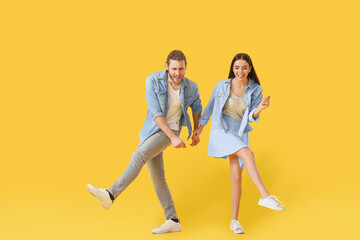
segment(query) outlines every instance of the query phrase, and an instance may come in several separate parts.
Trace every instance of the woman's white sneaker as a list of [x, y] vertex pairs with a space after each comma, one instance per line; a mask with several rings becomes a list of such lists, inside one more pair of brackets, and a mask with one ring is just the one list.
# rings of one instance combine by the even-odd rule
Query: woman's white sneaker
[[233, 232], [237, 234], [241, 234], [245, 233], [243, 228], [240, 224], [238, 220], [231, 220], [230, 224], [230, 228]]
[[181, 231], [181, 227], [179, 221], [178, 223], [171, 220], [171, 219], [167, 219], [164, 224], [152, 230], [152, 233], [155, 234], [162, 234], [166, 233], [179, 232]]
[[104, 189], [99, 189], [94, 187], [90, 184], [87, 184], [87, 189], [91, 195], [93, 195], [97, 200], [100, 204], [101, 206], [107, 210], [111, 207], [112, 203], [112, 201], [108, 192]]
[[280, 204], [284, 204], [275, 196], [271, 195], [265, 198], [260, 198], [259, 202], [257, 203], [261, 206], [262, 206], [275, 210], [281, 211], [285, 210], [285, 207]]

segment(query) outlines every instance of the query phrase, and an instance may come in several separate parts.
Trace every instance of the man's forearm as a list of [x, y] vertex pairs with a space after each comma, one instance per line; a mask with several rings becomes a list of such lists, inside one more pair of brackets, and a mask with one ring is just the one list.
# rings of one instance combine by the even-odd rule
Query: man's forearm
[[174, 133], [170, 128], [168, 125], [167, 121], [166, 120], [163, 116], [158, 116], [160, 117], [156, 117], [155, 120], [154, 120], [159, 127], [165, 134], [167, 136], [171, 139], [171, 138], [176, 137], [177, 137]]
[[192, 117], [193, 115], [194, 130], [198, 128], [199, 126], [199, 119], [201, 115], [202, 114], [194, 114], [193, 112]]

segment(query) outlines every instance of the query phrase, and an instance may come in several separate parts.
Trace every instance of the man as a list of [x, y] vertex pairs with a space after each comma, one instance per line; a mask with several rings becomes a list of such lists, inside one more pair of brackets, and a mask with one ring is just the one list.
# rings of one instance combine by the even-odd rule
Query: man
[[[187, 126], [189, 135], [188, 140], [192, 133], [192, 129], [190, 119], [186, 109], [191, 106], [194, 125], [194, 129], [198, 128], [200, 115], [202, 111], [202, 107], [197, 85], [195, 83], [184, 77], [187, 63], [185, 55], [180, 50], [174, 50], [168, 55], [166, 63], [166, 70], [154, 73], [149, 75], [146, 80], [146, 97], [148, 105], [148, 113], [143, 127], [139, 134], [141, 142], [138, 144], [139, 148], [134, 152], [127, 168], [120, 178], [107, 190], [103, 189], [98, 189], [89, 184], [87, 186], [88, 191], [94, 196], [105, 209], [109, 209], [114, 201], [120, 194], [137, 176], [146, 162], [148, 168], [158, 197], [164, 210], [166, 220], [164, 224], [151, 231], [156, 234], [181, 231], [180, 221], [178, 219], [170, 192], [165, 179], [163, 160], [163, 151], [171, 144], [176, 148], [186, 148], [186, 145], [179, 137], [182, 126]], [[193, 136], [191, 146], [197, 145], [199, 140], [198, 136]]]

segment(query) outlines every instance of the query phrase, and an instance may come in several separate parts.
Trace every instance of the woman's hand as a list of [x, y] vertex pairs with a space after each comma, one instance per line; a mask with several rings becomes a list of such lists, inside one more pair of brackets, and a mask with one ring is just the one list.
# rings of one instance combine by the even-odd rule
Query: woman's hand
[[266, 96], [268, 97], [264, 98], [254, 112], [252, 117], [254, 118], [252, 119], [256, 119], [262, 110], [264, 110], [264, 109], [269, 107], [270, 105], [269, 101], [270, 97], [271, 96]]
[[258, 107], [259, 112], [260, 112], [265, 109], [269, 107], [270, 105], [270, 101], [269, 103], [270, 97], [271, 96], [268, 96], [264, 98], [261, 102]]

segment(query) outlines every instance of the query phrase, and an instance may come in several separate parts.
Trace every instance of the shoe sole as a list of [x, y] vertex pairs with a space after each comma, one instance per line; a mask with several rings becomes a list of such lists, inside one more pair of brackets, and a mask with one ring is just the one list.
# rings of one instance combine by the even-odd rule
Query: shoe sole
[[163, 234], [170, 233], [181, 232], [181, 226], [180, 229], [176, 230], [172, 230], [167, 232], [157, 233], [156, 233], [152, 231], [153, 234]]
[[230, 230], [234, 232], [236, 234], [244, 234], [245, 232], [246, 231], [239, 232], [235, 232], [231, 227]]
[[286, 208], [280, 209], [278, 209], [272, 208], [268, 206], [258, 203], [258, 205], [263, 206], [263, 207], [278, 211], [284, 211], [285, 209]]
[[96, 198], [96, 199], [105, 210], [108, 210], [109, 209], [111, 205], [110, 206], [105, 202], [101, 200], [102, 199], [98, 197], [97, 190], [96, 188], [89, 184], [88, 183], [86, 187], [90, 194]]
[[177, 231], [170, 231], [161, 233], [157, 233], [151, 232], [154, 234], [163, 234], [172, 233], [181, 232], [181, 230]]

